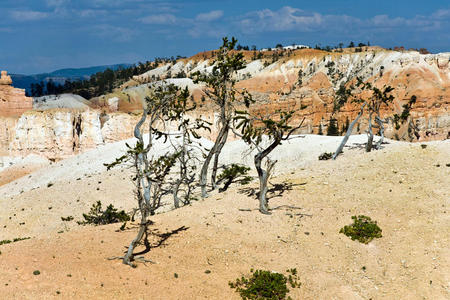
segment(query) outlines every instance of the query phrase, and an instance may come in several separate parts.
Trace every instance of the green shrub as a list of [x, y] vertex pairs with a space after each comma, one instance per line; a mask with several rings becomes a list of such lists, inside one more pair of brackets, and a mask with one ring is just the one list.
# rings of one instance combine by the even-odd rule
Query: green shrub
[[334, 153], [330, 152], [326, 152], [322, 153], [321, 155], [319, 155], [318, 159], [321, 160], [328, 160], [332, 158]]
[[354, 223], [350, 225], [344, 227], [339, 231], [349, 237], [353, 240], [357, 240], [362, 243], [367, 244], [375, 238], [381, 238], [382, 236], [381, 232], [382, 232], [381, 228], [378, 226], [376, 221], [372, 221], [370, 217], [362, 215], [357, 216], [352, 216]]
[[298, 282], [297, 269], [291, 269], [286, 271], [291, 274], [287, 277], [282, 274], [264, 270], [258, 270], [254, 271], [252, 268], [251, 275], [249, 278], [242, 277], [234, 282], [229, 282], [229, 286], [237, 291], [243, 299], [272, 299], [276, 300], [281, 299], [286, 299], [286, 296], [289, 291], [287, 284], [288, 282], [293, 289], [302, 285]]
[[87, 224], [102, 225], [115, 223], [129, 221], [130, 217], [123, 211], [118, 211], [111, 203], [103, 212], [101, 202], [97, 200], [97, 203], [93, 204], [89, 213], [87, 214], [83, 214], [85, 221], [79, 222], [77, 224], [83, 225]]
[[226, 166], [223, 171], [218, 177], [217, 180], [217, 184], [222, 184], [220, 183], [224, 182], [224, 186], [218, 190], [221, 192], [226, 191], [230, 185], [234, 182], [244, 185], [250, 183], [252, 179], [252, 177], [251, 176], [247, 176], [247, 174], [250, 169], [250, 168], [243, 165], [235, 164], [231, 164], [230, 166]]

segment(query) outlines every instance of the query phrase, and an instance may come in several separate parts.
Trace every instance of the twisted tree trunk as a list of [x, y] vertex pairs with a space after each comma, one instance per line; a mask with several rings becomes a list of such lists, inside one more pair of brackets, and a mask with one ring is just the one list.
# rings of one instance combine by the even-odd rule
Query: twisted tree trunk
[[215, 154], [219, 155], [220, 153], [221, 147], [220, 149], [221, 142], [225, 135], [228, 135], [229, 124], [227, 124], [221, 128], [219, 132], [218, 136], [212, 148], [207, 155], [207, 156], [202, 167], [200, 175], [200, 183], [202, 195], [202, 199], [207, 197], [207, 193], [206, 189], [207, 185], [207, 180], [208, 168], [210, 164], [211, 160]]
[[368, 133], [367, 131], [368, 137], [368, 141], [366, 147], [366, 152], [370, 152], [372, 150], [373, 144], [373, 138], [372, 121], [372, 111], [369, 115], [368, 128]]
[[[135, 239], [131, 242], [123, 259], [123, 263], [128, 265], [133, 266], [132, 262], [134, 258], [133, 252], [135, 248], [141, 241], [147, 229], [147, 219], [150, 205], [151, 189], [151, 181], [146, 175], [145, 170], [148, 163], [146, 156], [149, 148], [145, 148], [141, 128], [147, 117], [148, 112], [145, 108], [141, 120], [135, 125], [134, 134], [138, 141], [142, 146], [142, 152], [137, 153], [135, 154], [134, 165], [137, 177], [137, 196], [139, 208], [141, 215], [141, 220], [138, 234]], [[149, 139], [151, 139], [150, 135]]]
[[215, 190], [217, 185], [216, 179], [218, 167], [219, 156], [223, 148], [226, 143], [228, 136], [228, 130], [224, 135], [222, 139], [219, 144], [218, 150], [214, 156], [213, 168], [212, 171], [211, 178], [212, 190]]
[[360, 111], [360, 112], [355, 120], [350, 124], [345, 136], [343, 140], [339, 146], [336, 151], [333, 155], [332, 159], [335, 160], [337, 157], [342, 151], [350, 136], [353, 131], [353, 129], [356, 124], [359, 120], [363, 113], [366, 103], [365, 103], [361, 106]]
[[383, 120], [379, 117], [379, 113], [375, 118], [375, 119], [378, 124], [380, 128], [379, 132], [380, 134], [380, 138], [376, 144], [376, 149], [381, 149], [381, 146], [384, 140], [384, 124]]
[[264, 214], [268, 215], [272, 214], [268, 210], [267, 197], [268, 185], [268, 181], [276, 161], [272, 161], [269, 159], [267, 159], [267, 168], [265, 171], [262, 167], [262, 160], [268, 155], [281, 143], [281, 139], [277, 138], [269, 147], [262, 151], [260, 151], [255, 155], [254, 160], [255, 166], [257, 170], [258, 175], [260, 184], [259, 203], [259, 211]]

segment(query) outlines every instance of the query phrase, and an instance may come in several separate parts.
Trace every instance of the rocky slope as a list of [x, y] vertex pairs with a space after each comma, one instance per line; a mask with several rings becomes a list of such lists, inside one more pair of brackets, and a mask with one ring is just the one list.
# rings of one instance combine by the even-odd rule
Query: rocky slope
[[[0, 234], [4, 239], [27, 238], [31, 239], [0, 246], [1, 255], [0, 290], [5, 299], [241, 299], [229, 286], [228, 282], [249, 274], [251, 268], [284, 272], [291, 268], [297, 268], [301, 287], [291, 290], [292, 299], [450, 299], [450, 267], [449, 230], [450, 168], [445, 165], [450, 162], [450, 141], [427, 142], [428, 147], [404, 142], [393, 142], [380, 151], [366, 153], [361, 149], [349, 149], [336, 161], [317, 161], [317, 153], [307, 166], [302, 163], [309, 160], [308, 153], [325, 144], [328, 151], [335, 148], [339, 137], [307, 136], [305, 142], [296, 139], [297, 145], [283, 144], [280, 150], [280, 170], [285, 164], [291, 168], [286, 174], [271, 179], [270, 204], [273, 216], [259, 214], [254, 192], [258, 190], [257, 181], [245, 186], [233, 186], [226, 192], [212, 194], [210, 198], [197, 201], [180, 209], [153, 216], [149, 232], [150, 251], [142, 245], [135, 251], [153, 263], [139, 263], [136, 269], [123, 265], [119, 259], [109, 260], [122, 255], [137, 232], [137, 223], [127, 223], [125, 231], [118, 230], [122, 223], [96, 227], [76, 224], [96, 201], [128, 210], [134, 207], [133, 184], [126, 170], [105, 171], [99, 168], [105, 156], [81, 154], [0, 188]], [[383, 236], [366, 245], [350, 239], [338, 231], [351, 223], [351, 216], [368, 215], [380, 225]], [[98, 150], [114, 157], [114, 150], [108, 145]], [[298, 160], [284, 154], [287, 148], [299, 154]], [[231, 151], [229, 157], [241, 158], [241, 152]], [[69, 216], [73, 216], [73, 221], [62, 221]], [[41, 275], [33, 275], [34, 270], [39, 270]]]
[[[413, 95], [418, 99], [411, 110], [409, 119], [396, 130], [391, 119], [387, 127], [386, 135], [391, 138], [412, 141], [438, 140], [450, 138], [450, 53], [421, 55], [417, 52], [399, 52], [370, 47], [357, 54], [347, 48], [342, 54], [309, 49], [262, 52], [258, 60], [252, 51], [244, 51], [248, 63], [245, 69], [239, 71], [237, 75], [237, 89], [246, 88], [257, 102], [252, 108], [253, 112], [272, 112], [278, 109], [296, 109], [295, 121], [306, 118], [301, 133], [326, 133], [330, 118], [336, 119], [340, 130], [359, 113], [359, 106], [348, 102], [338, 113], [333, 112], [334, 96], [340, 85], [357, 76], [373, 82], [380, 87], [387, 85], [394, 87], [395, 100], [393, 106], [381, 112], [385, 118], [402, 112], [402, 107]], [[194, 71], [207, 72], [212, 71], [213, 52], [205, 52], [190, 58], [162, 65], [158, 68], [135, 77], [113, 93], [94, 99], [88, 102], [65, 95], [72, 102], [66, 104], [60, 99], [52, 104], [35, 101], [35, 109], [24, 113], [23, 111], [31, 109], [30, 99], [16, 96], [8, 85], [0, 85], [0, 89], [8, 90], [7, 104], [0, 112], [7, 112], [8, 118], [0, 117], [0, 155], [22, 155], [34, 153], [53, 159], [60, 159], [110, 141], [115, 141], [130, 137], [144, 99], [149, 92], [149, 84], [164, 79], [181, 87], [187, 86], [198, 101], [202, 96], [202, 86], [194, 83], [188, 78]], [[216, 118], [213, 107], [206, 101], [196, 114], [213, 122]], [[364, 116], [354, 133], [363, 133], [367, 122]]]
[[[450, 67], [449, 63], [450, 53], [432, 54], [424, 55], [417, 52], [403, 52], [389, 51], [376, 48], [369, 48], [357, 54], [347, 51], [343, 53], [330, 53], [322, 51], [307, 49], [279, 53], [280, 59], [274, 63], [268, 64], [269, 58], [264, 58], [251, 61], [244, 69], [239, 71], [237, 77], [237, 87], [247, 89], [257, 101], [253, 111], [275, 111], [279, 109], [297, 109], [297, 120], [306, 118], [303, 133], [318, 133], [321, 129], [325, 132], [331, 118], [335, 118], [340, 129], [359, 112], [359, 105], [349, 103], [338, 112], [333, 112], [334, 96], [340, 85], [359, 77], [366, 81], [370, 81], [380, 88], [388, 85], [394, 88], [393, 94], [395, 98], [394, 104], [383, 112], [383, 117], [392, 117], [393, 113], [401, 114], [403, 107], [414, 95], [418, 100], [411, 110], [409, 119], [397, 131], [391, 119], [386, 133], [389, 137], [412, 141], [445, 139], [450, 137]], [[181, 61], [173, 65], [166, 65], [133, 78], [138, 83], [152, 81], [182, 73], [189, 74], [196, 71], [207, 72], [211, 71], [210, 60], [192, 60]], [[358, 132], [363, 132], [367, 120], [362, 119]]]

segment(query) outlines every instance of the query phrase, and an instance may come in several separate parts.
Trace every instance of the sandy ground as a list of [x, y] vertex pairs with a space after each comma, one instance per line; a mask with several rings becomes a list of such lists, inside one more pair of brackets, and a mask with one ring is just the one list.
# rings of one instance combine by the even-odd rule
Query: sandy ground
[[25, 157], [0, 157], [0, 187], [16, 180], [43, 168], [47, 167], [51, 163], [48, 160], [37, 155], [29, 155]]
[[[136, 233], [135, 224], [129, 224], [126, 231], [117, 231], [121, 224], [96, 227], [77, 225], [75, 221], [96, 201], [126, 209], [134, 206], [128, 170], [120, 169], [107, 173], [90, 163], [91, 170], [79, 175], [74, 157], [67, 166], [72, 166], [72, 172], [63, 172], [66, 160], [0, 187], [0, 240], [26, 236], [32, 239], [0, 246], [2, 267], [0, 274], [0, 293], [6, 299], [46, 299], [50, 298], [105, 299], [240, 299], [228, 286], [228, 282], [248, 273], [252, 267], [283, 272], [289, 268], [297, 268], [302, 286], [290, 292], [292, 299], [450, 299], [450, 251], [448, 247], [450, 234], [450, 166], [450, 141], [427, 143], [425, 150], [419, 144], [391, 143], [383, 150], [365, 153], [360, 148], [349, 149], [336, 161], [317, 161], [317, 152], [334, 147], [338, 140], [328, 137], [312, 137], [287, 145], [274, 156], [280, 160], [277, 176], [271, 180], [273, 190], [270, 196], [271, 217], [259, 214], [254, 193], [258, 182], [245, 186], [235, 186], [225, 193], [217, 194], [188, 206], [152, 217], [152, 249], [142, 255], [155, 263], [140, 263], [135, 270], [109, 258], [120, 256]], [[351, 215], [365, 214], [378, 221], [384, 236], [365, 246], [338, 233], [340, 228], [351, 223]], [[224, 160], [234, 159], [241, 148], [237, 143], [225, 150]], [[50, 174], [53, 169], [59, 175], [47, 187]], [[74, 221], [62, 222], [61, 217], [74, 216]], [[77, 164], [89, 163], [87, 153]], [[39, 270], [41, 275], [33, 275], [33, 270]], [[303, 148], [298, 146], [308, 141]]]

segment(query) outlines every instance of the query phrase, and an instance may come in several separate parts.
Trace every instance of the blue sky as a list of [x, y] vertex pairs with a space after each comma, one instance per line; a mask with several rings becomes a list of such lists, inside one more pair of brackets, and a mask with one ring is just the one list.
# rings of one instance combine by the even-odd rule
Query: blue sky
[[0, 0], [0, 69], [5, 69], [12, 73], [28, 74], [46, 72], [69, 67], [80, 67], [151, 60], [155, 57], [183, 55], [188, 56], [204, 50], [208, 50], [219, 47], [223, 35], [236, 36], [243, 45], [255, 45], [260, 48], [273, 46], [278, 43], [289, 45], [294, 43], [312, 45], [337, 45], [340, 41], [347, 45], [350, 41], [367, 42], [386, 47], [401, 46], [419, 48], [424, 47], [433, 52], [450, 51], [450, 0], [421, 1], [411, 0], [380, 0], [376, 1], [354, 0], [279, 1], [255, 0], [194, 0], [190, 1], [168, 0]]

